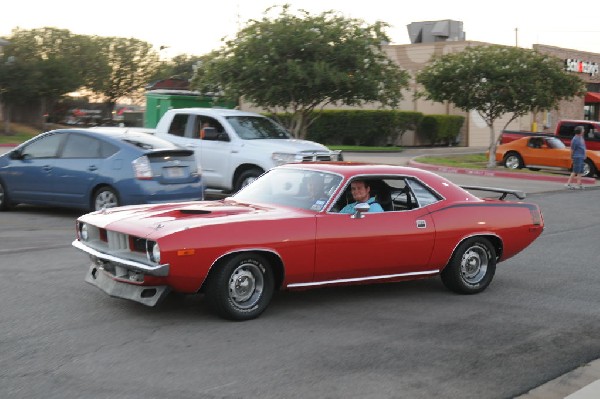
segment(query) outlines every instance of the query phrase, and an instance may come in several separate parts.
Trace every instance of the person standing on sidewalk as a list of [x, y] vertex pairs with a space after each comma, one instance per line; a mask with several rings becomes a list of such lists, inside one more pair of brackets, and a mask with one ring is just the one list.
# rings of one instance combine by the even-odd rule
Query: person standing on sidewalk
[[[572, 173], [570, 175], [565, 187], [569, 189], [583, 189], [581, 181], [583, 170], [584, 160], [586, 156], [586, 145], [583, 136], [584, 130], [584, 126], [577, 126], [574, 130], [574, 136], [571, 142]], [[575, 186], [571, 184], [575, 177], [576, 182]]]

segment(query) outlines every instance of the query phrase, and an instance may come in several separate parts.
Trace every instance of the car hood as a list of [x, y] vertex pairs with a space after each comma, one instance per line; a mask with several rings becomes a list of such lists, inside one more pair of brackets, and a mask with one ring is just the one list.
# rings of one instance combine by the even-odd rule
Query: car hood
[[307, 211], [262, 205], [238, 203], [230, 199], [216, 201], [199, 201], [179, 203], [127, 206], [107, 209], [80, 216], [79, 220], [104, 229], [145, 238], [156, 238], [169, 235], [181, 231], [211, 225], [229, 223], [240, 223], [255, 220], [268, 220], [287, 218], [302, 215], [306, 216]]
[[247, 145], [259, 145], [263, 147], [267, 145], [275, 152], [281, 152], [294, 154], [300, 152], [312, 152], [316, 151], [323, 152], [331, 152], [326, 146], [312, 141], [295, 139], [258, 139], [256, 140], [246, 140], [244, 144]]

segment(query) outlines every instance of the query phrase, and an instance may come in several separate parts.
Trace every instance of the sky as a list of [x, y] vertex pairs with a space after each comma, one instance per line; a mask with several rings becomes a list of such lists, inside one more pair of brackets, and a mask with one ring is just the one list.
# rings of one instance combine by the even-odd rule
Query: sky
[[361, 19], [368, 23], [383, 21], [391, 25], [386, 31], [393, 44], [410, 44], [407, 25], [413, 22], [447, 20], [461, 21], [468, 40], [529, 48], [536, 43], [600, 54], [600, 24], [594, 2], [575, 3], [532, 0], [508, 0], [492, 2], [475, 2], [471, 0], [388, 1], [378, 0], [357, 1], [325, 0], [228, 0], [208, 1], [200, 0], [155, 2], [134, 0], [124, 1], [105, 0], [93, 2], [62, 0], [45, 1], [33, 0], [3, 0], [0, 4], [0, 37], [9, 37], [13, 28], [30, 29], [45, 27], [65, 29], [78, 34], [135, 38], [151, 43], [159, 52], [164, 60], [180, 54], [202, 55], [223, 46], [222, 38], [230, 38], [251, 19], [261, 19], [267, 7], [289, 3], [293, 9], [301, 8], [315, 15], [327, 10], [335, 10], [345, 17]]

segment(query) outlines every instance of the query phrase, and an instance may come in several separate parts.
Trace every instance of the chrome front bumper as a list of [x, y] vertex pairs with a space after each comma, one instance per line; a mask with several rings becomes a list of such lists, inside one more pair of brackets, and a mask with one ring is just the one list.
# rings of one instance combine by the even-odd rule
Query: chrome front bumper
[[107, 262], [124, 267], [124, 268], [141, 272], [141, 273], [156, 276], [168, 276], [169, 272], [169, 264], [165, 264], [153, 266], [142, 263], [137, 261], [125, 259], [111, 255], [98, 251], [83, 244], [77, 239], [72, 242], [73, 246], [78, 249], [89, 254], [94, 261], [98, 259], [104, 262]]

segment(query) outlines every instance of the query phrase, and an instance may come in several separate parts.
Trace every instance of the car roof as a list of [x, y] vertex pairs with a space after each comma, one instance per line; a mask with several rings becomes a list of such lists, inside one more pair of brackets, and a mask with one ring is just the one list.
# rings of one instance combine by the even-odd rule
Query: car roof
[[194, 108], [179, 108], [175, 111], [180, 111], [190, 113], [192, 114], [197, 113], [200, 111], [205, 115], [212, 116], [221, 116], [225, 117], [230, 116], [246, 116], [265, 117], [257, 113], [237, 110], [233, 109], [217, 108], [200, 108], [196, 107]]
[[357, 176], [375, 177], [375, 178], [395, 175], [402, 176], [413, 177], [421, 181], [432, 188], [445, 198], [453, 200], [459, 200], [480, 201], [480, 199], [472, 194], [464, 190], [444, 177], [429, 171], [412, 167], [393, 165], [352, 162], [315, 162], [293, 163], [282, 165], [276, 168], [288, 168], [310, 170], [333, 173], [340, 175], [346, 180], [351, 179]]
[[404, 175], [413, 176], [426, 179], [438, 175], [428, 171], [412, 167], [404, 166], [381, 164], [376, 164], [356, 162], [304, 162], [302, 163], [292, 163], [283, 165], [279, 167], [306, 169], [315, 170], [339, 174], [348, 178], [357, 175]]
[[146, 133], [141, 129], [138, 130], [129, 128], [101, 127], [94, 127], [96, 128], [80, 129], [57, 129], [46, 133], [58, 133], [62, 134], [71, 133], [77, 133], [92, 136], [98, 138], [104, 137], [118, 141], [139, 140], [140, 142], [158, 144], [164, 144], [164, 148], [174, 148], [178, 146], [164, 139], [158, 137], [152, 134]]

